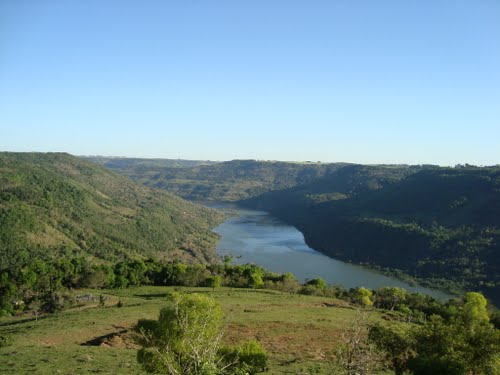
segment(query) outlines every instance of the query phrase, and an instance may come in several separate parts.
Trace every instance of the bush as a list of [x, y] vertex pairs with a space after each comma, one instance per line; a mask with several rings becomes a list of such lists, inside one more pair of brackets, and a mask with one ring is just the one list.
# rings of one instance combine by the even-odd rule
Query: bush
[[255, 341], [248, 342], [236, 348], [219, 348], [222, 337], [223, 312], [218, 302], [208, 296], [196, 293], [188, 294], [173, 292], [167, 298], [169, 302], [160, 312], [158, 320], [139, 319], [135, 329], [137, 333], [136, 340], [142, 347], [137, 354], [137, 360], [148, 373], [164, 373], [172, 375], [191, 375], [254, 374], [265, 369], [267, 361], [267, 355], [261, 344]]
[[57, 312], [63, 310], [65, 304], [65, 300], [64, 296], [59, 293], [53, 292], [48, 292], [41, 297], [41, 311], [52, 314]]
[[444, 375], [465, 375], [467, 372], [462, 364], [451, 360], [432, 358], [434, 359], [424, 358], [414, 358], [409, 360], [409, 368], [414, 375], [433, 375], [437, 374]]
[[311, 286], [317, 289], [323, 290], [326, 289], [327, 285], [326, 281], [323, 278], [319, 277], [307, 281], [306, 284], [306, 285]]
[[221, 338], [223, 312], [219, 304], [214, 300], [202, 294], [185, 294], [174, 292], [168, 298], [169, 304], [161, 309], [159, 317], [157, 321], [142, 320], [138, 322], [137, 329], [140, 333], [137, 338], [138, 343], [143, 347], [138, 352], [137, 358], [145, 370], [152, 373], [185, 374], [196, 374], [205, 375], [217, 373], [217, 354]]
[[12, 337], [13, 336], [2, 334], [0, 336], [0, 348], [2, 347], [6, 347], [12, 345], [13, 340]]
[[326, 290], [322, 289], [319, 289], [313, 286], [309, 285], [303, 285], [298, 292], [298, 294], [316, 296], [325, 296], [325, 294]]
[[246, 374], [250, 375], [265, 371], [268, 357], [264, 347], [257, 341], [253, 340], [236, 347], [225, 347], [220, 349], [219, 352], [221, 359], [226, 365], [231, 374]]

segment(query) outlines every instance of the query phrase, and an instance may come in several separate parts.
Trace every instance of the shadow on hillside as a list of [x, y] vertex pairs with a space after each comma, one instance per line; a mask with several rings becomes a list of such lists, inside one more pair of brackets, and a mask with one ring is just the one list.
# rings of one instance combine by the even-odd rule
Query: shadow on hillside
[[37, 318], [33, 317], [15, 321], [11, 322], [0, 323], [0, 327], [12, 326], [30, 322], [39, 321], [47, 318], [49, 316], [40, 316]]
[[133, 296], [135, 297], [142, 298], [150, 300], [156, 298], [164, 298], [168, 296], [170, 294], [166, 293], [153, 293], [151, 294], [134, 294]]
[[127, 328], [122, 330], [116, 331], [105, 335], [99, 336], [93, 339], [92, 339], [80, 344], [82, 346], [99, 346], [104, 343], [112, 339], [116, 336], [119, 336], [124, 334], [128, 332]]

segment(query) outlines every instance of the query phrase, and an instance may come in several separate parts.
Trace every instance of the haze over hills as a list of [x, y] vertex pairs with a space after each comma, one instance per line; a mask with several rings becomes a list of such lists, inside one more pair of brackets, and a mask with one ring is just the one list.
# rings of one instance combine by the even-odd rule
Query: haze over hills
[[160, 170], [163, 168], [184, 168], [193, 167], [201, 165], [209, 165], [218, 163], [218, 162], [206, 160], [167, 159], [157, 158], [146, 159], [142, 158], [111, 157], [101, 156], [83, 156], [83, 158], [111, 169], [122, 171], [122, 174], [131, 173], [138, 173], [146, 170], [151, 171]]
[[168, 159], [146, 159], [91, 157], [90, 159], [146, 185], [152, 187], [164, 189], [190, 200], [212, 200], [235, 201], [259, 195], [269, 191], [284, 189], [311, 182], [344, 166], [347, 163], [331, 163], [327, 164], [307, 162], [297, 163], [274, 161], [236, 160], [221, 162], [204, 162]]
[[94, 259], [114, 261], [125, 258], [141, 258], [153, 256], [160, 259], [180, 258], [189, 261], [207, 262], [216, 259], [214, 248], [216, 237], [210, 230], [222, 217], [215, 211], [190, 203], [165, 191], [155, 190], [136, 183], [108, 169], [77, 157], [60, 153], [0, 153], [0, 263], [4, 267], [22, 258], [43, 259], [62, 257], [87, 256]]
[[404, 278], [415, 279], [428, 285], [448, 289], [475, 289], [483, 291], [496, 300], [500, 300], [500, 167], [488, 167], [458, 166], [454, 168], [431, 166], [386, 165], [372, 166], [349, 164], [309, 164], [274, 162], [262, 162], [247, 160], [180, 168], [155, 169], [155, 173], [141, 173], [129, 163], [126, 171], [127, 175], [148, 185], [165, 189], [189, 199], [232, 201], [251, 207], [265, 210], [300, 229], [311, 247], [340, 259], [378, 267]]

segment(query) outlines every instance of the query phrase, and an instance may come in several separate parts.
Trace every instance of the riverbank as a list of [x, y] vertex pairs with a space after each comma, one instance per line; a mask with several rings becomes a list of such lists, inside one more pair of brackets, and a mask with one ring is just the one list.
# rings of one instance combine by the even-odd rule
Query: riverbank
[[396, 278], [385, 275], [380, 271], [335, 259], [316, 251], [307, 245], [301, 232], [294, 227], [280, 220], [266, 212], [245, 208], [232, 203], [214, 202], [204, 202], [207, 206], [228, 212], [228, 218], [213, 231], [220, 236], [216, 251], [221, 255], [232, 255], [238, 264], [254, 263], [274, 272], [281, 273], [292, 272], [301, 282], [318, 277], [325, 279], [328, 283], [342, 285], [347, 288], [353, 288], [362, 286], [372, 289], [388, 286], [394, 286], [401, 287], [411, 292], [418, 292], [429, 295], [440, 300], [446, 300], [455, 296], [440, 290], [430, 289], [414, 283], [409, 283]]

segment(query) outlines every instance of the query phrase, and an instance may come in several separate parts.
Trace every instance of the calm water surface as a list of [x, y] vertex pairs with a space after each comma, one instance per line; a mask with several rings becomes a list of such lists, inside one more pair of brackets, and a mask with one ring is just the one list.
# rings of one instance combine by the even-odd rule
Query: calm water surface
[[233, 211], [237, 216], [231, 217], [213, 230], [221, 237], [216, 249], [220, 255], [232, 255], [236, 257], [236, 262], [240, 264], [255, 263], [273, 272], [281, 273], [292, 272], [301, 281], [317, 277], [323, 277], [328, 283], [341, 284], [347, 288], [363, 286], [373, 289], [385, 286], [398, 286], [410, 291], [425, 293], [439, 299], [447, 299], [452, 297], [447, 293], [418, 286], [412, 286], [402, 281], [385, 276], [369, 269], [330, 258], [310, 248], [305, 242], [302, 233], [294, 227], [283, 222], [266, 212], [248, 209], [233, 204], [223, 203], [210, 203], [209, 205], [214, 208]]

